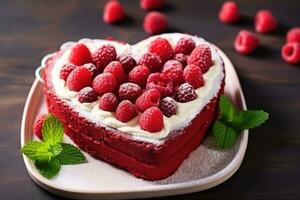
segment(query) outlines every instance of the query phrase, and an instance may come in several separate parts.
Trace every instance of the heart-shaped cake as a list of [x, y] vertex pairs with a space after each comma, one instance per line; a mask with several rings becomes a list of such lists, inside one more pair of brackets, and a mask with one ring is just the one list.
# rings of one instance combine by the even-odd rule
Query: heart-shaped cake
[[223, 91], [225, 74], [224, 65], [215, 47], [201, 38], [187, 34], [169, 33], [150, 37], [134, 45], [114, 41], [85, 39], [63, 46], [60, 50], [50, 56], [46, 61], [44, 75], [45, 85], [44, 90], [47, 102], [48, 111], [58, 117], [64, 125], [66, 134], [83, 150], [91, 155], [128, 171], [138, 177], [149, 180], [156, 180], [165, 178], [171, 175], [189, 155], [193, 150], [199, 146], [209, 127], [218, 114], [218, 106], [219, 98]]

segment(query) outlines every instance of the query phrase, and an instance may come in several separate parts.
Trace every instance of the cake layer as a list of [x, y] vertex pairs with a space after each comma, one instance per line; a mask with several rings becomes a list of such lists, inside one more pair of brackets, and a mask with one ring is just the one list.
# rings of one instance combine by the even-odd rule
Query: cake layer
[[106, 143], [99, 141], [95, 141], [85, 135], [67, 128], [66, 133], [80, 148], [88, 153], [94, 157], [115, 165], [119, 167], [128, 171], [137, 177], [142, 178], [146, 180], [160, 180], [165, 178], [173, 174], [184, 160], [186, 159], [193, 150], [197, 148], [202, 141], [205, 135], [207, 129], [210, 123], [207, 123], [200, 127], [200, 128], [193, 137], [189, 139], [185, 145], [180, 148], [176, 148], [176, 153], [170, 158], [162, 163], [156, 164], [148, 164], [140, 161], [135, 158], [108, 146]]

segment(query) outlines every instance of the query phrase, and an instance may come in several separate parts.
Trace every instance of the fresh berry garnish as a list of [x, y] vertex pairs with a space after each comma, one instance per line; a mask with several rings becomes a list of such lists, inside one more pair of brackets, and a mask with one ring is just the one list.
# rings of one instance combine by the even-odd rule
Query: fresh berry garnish
[[143, 27], [146, 33], [153, 34], [161, 33], [162, 32], [166, 29], [168, 25], [168, 21], [166, 15], [163, 14], [159, 12], [153, 11], [151, 12], [149, 12], [145, 17], [143, 23]]
[[163, 115], [159, 108], [155, 107], [150, 107], [152, 108], [148, 108], [145, 112], [143, 112], [139, 119], [139, 124], [142, 129], [151, 132], [157, 132], [163, 129], [164, 125], [163, 119]]
[[300, 43], [300, 27], [297, 27], [290, 29], [287, 34], [286, 38], [287, 42], [296, 42]]
[[116, 109], [118, 105], [118, 98], [112, 93], [104, 93], [106, 94], [102, 95], [99, 101], [99, 108], [105, 111], [109, 111], [112, 112], [116, 111]]
[[82, 65], [89, 70], [91, 74], [92, 79], [93, 78], [98, 75], [98, 70], [96, 66], [92, 63], [89, 63]]
[[[163, 70], [162, 72], [173, 81], [173, 85], [175, 86], [180, 85], [183, 81], [183, 69], [182, 65], [179, 61], [175, 60], [168, 60], [164, 65]], [[199, 66], [198, 68], [200, 69]]]
[[188, 102], [193, 100], [197, 98], [197, 94], [195, 92], [194, 87], [187, 83], [183, 83], [185, 84], [180, 85], [177, 89], [175, 96], [176, 100], [180, 102]]
[[83, 88], [79, 91], [78, 96], [78, 101], [81, 103], [89, 103], [93, 102], [97, 100], [97, 94], [93, 88], [89, 87], [84, 87], [86, 88]]
[[60, 74], [60, 78], [66, 81], [69, 75], [77, 66], [71, 63], [68, 63], [64, 65], [63, 66], [61, 69]]
[[146, 83], [148, 77], [150, 73], [150, 71], [148, 67], [142, 65], [138, 65], [132, 69], [128, 75], [128, 77], [129, 81], [137, 84], [141, 87], [144, 87]]
[[151, 72], [157, 72], [161, 70], [162, 66], [162, 61], [160, 57], [156, 54], [154, 53], [148, 52], [144, 54], [143, 55], [140, 59], [139, 61], [139, 65], [143, 65], [148, 67]]
[[69, 89], [73, 91], [79, 91], [83, 88], [91, 85], [92, 81], [91, 76], [91, 74], [88, 69], [82, 66], [78, 66], [80, 67], [76, 67], [69, 75], [66, 81], [66, 83]]
[[110, 92], [114, 92], [117, 87], [118, 86], [116, 77], [113, 74], [109, 73], [103, 73], [98, 75], [97, 75], [93, 81], [93, 85], [92, 86], [94, 89], [100, 96], [106, 93]]
[[153, 10], [158, 9], [163, 7], [165, 3], [164, 0], [140, 0], [140, 5], [141, 9], [146, 10]]
[[178, 53], [182, 53], [186, 55], [190, 54], [195, 47], [195, 42], [189, 37], [183, 37], [176, 43], [175, 48], [174, 50], [176, 54]]
[[177, 108], [177, 107], [176, 103], [174, 99], [170, 97], [166, 97], [160, 101], [160, 103], [159, 107], [162, 112], [165, 116], [169, 117], [176, 114]]
[[282, 56], [285, 61], [290, 64], [295, 64], [300, 63], [300, 43], [295, 42], [291, 42], [286, 44], [282, 47], [281, 52]]
[[187, 63], [190, 64], [194, 64], [200, 67], [203, 73], [207, 72], [210, 67], [212, 66], [212, 62], [211, 51], [209, 46], [205, 44], [201, 44], [195, 48], [194, 49], [188, 58]]
[[124, 122], [124, 123], [129, 121], [134, 118], [137, 114], [134, 104], [128, 100], [125, 100], [121, 101], [116, 110], [116, 117], [119, 121]]
[[130, 55], [124, 54], [122, 54], [118, 56], [117, 60], [122, 64], [124, 71], [128, 73], [129, 72], [135, 67], [137, 63], [136, 63], [135, 59], [133, 59]]
[[257, 37], [253, 34], [250, 32], [245, 30], [241, 30], [236, 37], [234, 45], [237, 52], [244, 54], [247, 54], [253, 52], [259, 45], [259, 41]]
[[118, 22], [124, 18], [125, 17], [125, 13], [123, 7], [120, 3], [121, 2], [114, 0], [110, 0], [112, 1], [107, 1], [107, 2], [104, 7], [103, 19], [104, 21], [105, 22], [110, 24]]
[[117, 79], [118, 83], [120, 84], [124, 82], [125, 82], [126, 78], [126, 74], [123, 69], [123, 67], [121, 63], [117, 61], [113, 61], [109, 63], [105, 68], [103, 72], [106, 73], [110, 73], [114, 75]]
[[170, 44], [166, 39], [158, 37], [158, 38], [155, 39], [150, 43], [148, 48], [149, 52], [151, 52], [157, 54], [162, 60], [164, 62], [170, 59], [174, 56], [174, 52], [171, 45]]
[[202, 72], [200, 68], [196, 65], [192, 64], [186, 66], [183, 72], [183, 76], [185, 81], [186, 82], [193, 86], [194, 89], [196, 89], [204, 85], [204, 81]]
[[161, 95], [157, 89], [151, 89], [146, 91], [139, 97], [138, 98], [135, 103], [136, 107], [139, 110], [137, 111], [143, 112], [148, 108], [159, 105]]
[[40, 139], [42, 140], [43, 138], [42, 134], [42, 130], [43, 124], [45, 120], [48, 115], [46, 114], [42, 114], [38, 116], [33, 125], [33, 131], [36, 136]]
[[110, 45], [111, 44], [106, 44], [97, 49], [92, 55], [92, 59], [95, 64], [97, 67], [99, 72], [102, 72], [106, 65], [107, 65], [112, 61], [116, 60], [117, 54], [115, 49], [114, 46]]
[[258, 11], [255, 17], [255, 29], [257, 32], [264, 33], [268, 33], [273, 31], [277, 28], [278, 24], [277, 20], [276, 19], [269, 10], [261, 10], [259, 11]]
[[124, 84], [120, 85], [118, 93], [119, 94], [119, 98], [123, 100], [130, 100], [133, 104], [137, 98], [142, 94], [142, 90], [139, 85], [138, 85], [134, 83], [122, 83]]
[[219, 20], [225, 23], [232, 23], [236, 22], [240, 20], [240, 15], [238, 7], [236, 3], [232, 1], [226, 1], [228, 2], [224, 2], [219, 12]]
[[76, 43], [71, 49], [71, 51], [69, 57], [69, 62], [70, 62], [78, 66], [83, 65], [83, 64], [91, 62], [91, 54], [87, 46], [81, 43]]
[[146, 88], [149, 89], [157, 89], [160, 93], [162, 97], [168, 96], [172, 95], [173, 91], [173, 83], [171, 79], [163, 74], [164, 73], [152, 73], [154, 74], [150, 74], [147, 80]]
[[177, 53], [179, 54], [175, 54], [174, 59], [178, 61], [184, 66], [188, 65], [187, 64], [187, 56], [181, 53]]

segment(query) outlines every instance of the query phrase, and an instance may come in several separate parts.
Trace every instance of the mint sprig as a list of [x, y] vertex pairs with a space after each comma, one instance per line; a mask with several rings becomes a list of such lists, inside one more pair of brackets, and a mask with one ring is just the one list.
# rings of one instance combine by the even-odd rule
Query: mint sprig
[[60, 171], [61, 165], [71, 165], [78, 164], [86, 162], [85, 158], [81, 151], [75, 146], [70, 144], [62, 143], [64, 131], [63, 126], [59, 120], [55, 117], [53, 115], [49, 114], [43, 123], [42, 131], [43, 141], [32, 141], [22, 147], [21, 152], [34, 162], [34, 163], [41, 175], [49, 179], [57, 175]]
[[218, 146], [223, 149], [232, 147], [237, 140], [238, 136], [243, 130], [247, 129], [251, 129], [261, 125], [268, 119], [269, 115], [267, 112], [260, 110], [251, 110], [241, 111], [237, 110], [234, 106], [226, 96], [221, 96], [219, 105], [220, 113], [219, 119], [214, 123], [212, 128], [213, 136]]

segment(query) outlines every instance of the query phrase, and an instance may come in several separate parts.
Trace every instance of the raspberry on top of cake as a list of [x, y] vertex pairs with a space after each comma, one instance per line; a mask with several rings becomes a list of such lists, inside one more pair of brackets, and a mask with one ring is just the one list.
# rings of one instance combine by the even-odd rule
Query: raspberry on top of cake
[[190, 122], [218, 92], [225, 75], [221, 58], [210, 44], [201, 38], [186, 34], [175, 33], [153, 36], [133, 46], [112, 41], [100, 40], [88, 40], [77, 42], [63, 52], [54, 65], [52, 72], [52, 82], [57, 95], [69, 103], [79, 113], [93, 122], [107, 126], [132, 135], [140, 140], [159, 141], [167, 137], [171, 131], [187, 126]]

